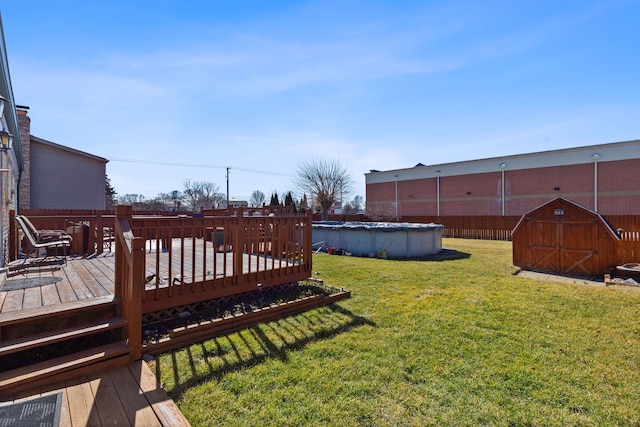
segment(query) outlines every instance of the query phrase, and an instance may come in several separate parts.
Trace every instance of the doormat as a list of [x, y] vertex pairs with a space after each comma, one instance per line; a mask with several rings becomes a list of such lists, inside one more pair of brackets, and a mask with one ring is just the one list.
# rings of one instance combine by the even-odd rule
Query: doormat
[[63, 393], [59, 393], [16, 403], [6, 406], [0, 407], [0, 426], [23, 427], [41, 426], [52, 427], [58, 427], [60, 422], [60, 415]]
[[0, 289], [0, 291], [7, 291], [25, 289], [33, 287], [36, 287], [53, 284], [57, 283], [63, 280], [61, 277], [35, 277], [33, 278], [22, 278], [18, 279], [6, 280], [4, 284]]

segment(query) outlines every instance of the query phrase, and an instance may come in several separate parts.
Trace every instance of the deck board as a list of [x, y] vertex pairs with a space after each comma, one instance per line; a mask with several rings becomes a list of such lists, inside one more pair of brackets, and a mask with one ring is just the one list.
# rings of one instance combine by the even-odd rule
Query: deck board
[[95, 296], [96, 294], [101, 296], [108, 295], [111, 293], [102, 284], [108, 282], [108, 277], [90, 261], [83, 259], [79, 263], [82, 268], [78, 268], [78, 274]]
[[2, 312], [9, 312], [18, 311], [24, 308], [22, 304], [24, 298], [24, 290], [14, 290], [6, 292], [6, 297], [3, 305]]
[[[109, 374], [100, 373], [89, 376], [88, 379], [94, 398], [95, 405], [102, 425], [124, 425], [131, 424], [128, 419], [122, 403], [119, 398], [116, 388]], [[100, 399], [95, 399], [95, 396], [100, 396]], [[122, 385], [126, 387], [128, 385]]]
[[162, 388], [152, 372], [144, 362], [140, 361], [129, 364], [115, 367], [89, 376], [83, 376], [13, 395], [5, 395], [0, 398], [0, 406], [6, 405], [33, 398], [61, 392], [63, 393], [60, 421], [60, 426], [110, 426], [114, 425], [131, 426], [148, 426], [187, 427], [191, 425], [173, 401]]
[[152, 425], [157, 418], [152, 407], [141, 392], [139, 383], [132, 375], [127, 366], [120, 366], [110, 370], [109, 373], [114, 384], [118, 384], [117, 391], [119, 398], [122, 403], [125, 413], [130, 423], [134, 425]]
[[91, 292], [91, 291], [83, 279], [78, 273], [78, 263], [74, 263], [74, 268], [64, 268], [63, 270], [65, 274], [67, 282], [71, 284], [72, 289], [75, 296], [76, 300], [83, 300], [98, 296]]
[[79, 377], [72, 380], [67, 381], [65, 385], [65, 394], [67, 397], [67, 402], [71, 420], [73, 426], [99, 426], [101, 423], [97, 410], [93, 403], [93, 396], [90, 384], [83, 377]]
[[41, 299], [42, 306], [58, 305], [62, 303], [61, 302], [55, 283], [50, 285], [45, 285], [40, 287], [41, 293], [42, 298]]
[[62, 281], [57, 283], [56, 282], [56, 286], [61, 303], [65, 303], [79, 301], [72, 287], [71, 283], [65, 280]]
[[23, 307], [35, 307], [42, 306], [42, 300], [41, 291], [40, 287], [35, 287], [33, 288], [29, 288], [24, 290]]

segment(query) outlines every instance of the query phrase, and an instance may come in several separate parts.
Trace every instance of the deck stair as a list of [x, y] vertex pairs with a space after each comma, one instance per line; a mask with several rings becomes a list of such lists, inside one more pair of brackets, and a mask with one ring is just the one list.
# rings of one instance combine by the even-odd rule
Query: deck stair
[[121, 302], [113, 296], [107, 296], [50, 307], [44, 307], [0, 314], [0, 396], [7, 394], [64, 380], [80, 374], [86, 374], [129, 362], [129, 346], [125, 339], [127, 322], [121, 315]]

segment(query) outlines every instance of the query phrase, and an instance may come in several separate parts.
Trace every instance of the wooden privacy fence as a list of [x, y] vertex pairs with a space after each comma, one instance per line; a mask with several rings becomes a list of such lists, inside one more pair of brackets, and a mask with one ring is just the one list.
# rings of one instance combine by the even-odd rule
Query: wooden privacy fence
[[[383, 221], [390, 222], [433, 223], [445, 225], [442, 237], [493, 240], [511, 240], [511, 233], [522, 216], [404, 216], [400, 218], [387, 218]], [[621, 240], [631, 242], [640, 242], [640, 215], [609, 215], [603, 216], [613, 229], [617, 231]], [[363, 215], [353, 215], [333, 214], [328, 216], [330, 221], [352, 221], [369, 222], [373, 221], [370, 217]], [[319, 214], [314, 214], [313, 221], [320, 221], [323, 217]], [[628, 247], [634, 247], [631, 243]]]
[[[442, 232], [443, 237], [452, 238], [459, 238], [493, 240], [511, 240], [511, 233], [521, 216], [404, 216], [399, 218], [385, 218], [383, 222], [435, 223], [444, 225]], [[329, 215], [329, 220], [334, 221], [356, 221], [369, 222], [373, 221], [371, 218], [363, 215]], [[321, 215], [316, 214], [313, 219], [319, 222], [322, 218]]]
[[620, 239], [617, 243], [616, 252], [616, 258], [619, 264], [623, 264], [629, 262], [640, 262], [640, 215], [608, 215], [605, 219], [617, 233]]
[[[82, 210], [72, 210], [24, 209], [21, 213], [29, 217], [37, 228], [65, 229], [81, 223], [87, 225], [83, 230], [96, 230], [83, 236], [86, 253], [100, 253], [109, 247], [107, 239], [113, 239], [110, 233], [114, 225], [114, 211]], [[388, 222], [433, 223], [444, 224], [443, 237], [511, 241], [511, 233], [520, 219], [520, 216], [412, 216], [406, 217], [384, 219]], [[603, 217], [618, 234], [621, 240], [627, 242], [640, 242], [640, 215], [609, 215]], [[279, 207], [267, 207], [261, 208], [250, 208], [245, 211], [254, 213], [258, 216], [266, 216], [272, 213], [279, 215], [290, 215], [292, 211]], [[333, 214], [328, 216], [331, 221], [351, 221], [372, 222], [371, 218], [364, 215], [353, 215]], [[228, 217], [236, 214], [234, 210], [205, 210], [201, 214], [205, 216]], [[13, 232], [10, 241], [10, 260], [16, 259], [18, 254], [18, 236]], [[132, 211], [137, 216], [151, 216], [176, 217], [175, 212], [162, 212]], [[312, 219], [319, 222], [322, 218], [320, 214], [313, 214]], [[630, 243], [625, 251], [637, 250], [634, 244]], [[78, 248], [80, 244], [76, 242], [74, 249]], [[625, 248], [624, 243], [620, 248]], [[13, 215], [11, 219], [13, 225]]]

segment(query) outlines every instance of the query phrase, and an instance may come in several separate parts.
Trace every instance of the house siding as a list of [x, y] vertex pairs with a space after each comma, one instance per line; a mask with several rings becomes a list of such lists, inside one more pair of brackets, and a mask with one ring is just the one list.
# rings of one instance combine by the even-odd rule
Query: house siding
[[14, 135], [13, 148], [0, 152], [0, 174], [0, 258], [0, 287], [7, 276], [5, 268], [8, 261], [8, 246], [11, 226], [10, 219], [10, 212], [16, 209], [18, 196], [17, 191], [17, 185], [19, 173], [23, 166], [23, 160], [21, 150], [20, 131], [17, 118], [7, 55], [2, 20], [0, 15], [0, 95], [9, 101], [5, 105], [2, 115], [2, 124], [0, 128]]
[[105, 160], [64, 149], [52, 144], [44, 144], [31, 137], [31, 156], [30, 160], [31, 170], [31, 208], [56, 209], [105, 209], [105, 181], [106, 171]]

